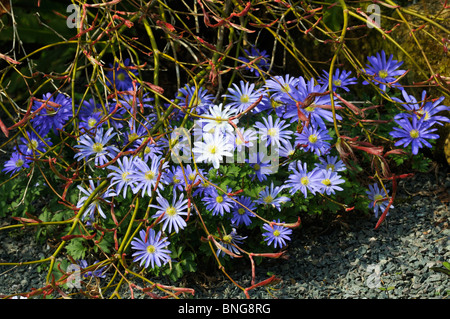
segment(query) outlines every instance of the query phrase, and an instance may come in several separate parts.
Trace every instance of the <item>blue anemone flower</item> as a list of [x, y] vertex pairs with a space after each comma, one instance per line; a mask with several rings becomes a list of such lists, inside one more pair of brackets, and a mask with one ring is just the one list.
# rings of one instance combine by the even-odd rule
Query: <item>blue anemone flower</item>
[[261, 182], [267, 179], [267, 175], [269, 175], [273, 173], [273, 166], [272, 168], [271, 158], [265, 156], [264, 152], [252, 152], [250, 155], [249, 159], [245, 159], [253, 169], [255, 173], [256, 174], [251, 174], [252, 181], [255, 177]]
[[[83, 275], [84, 278], [93, 277], [101, 278], [105, 278], [106, 276], [105, 272], [106, 266], [104, 267], [96, 268], [96, 269], [92, 271], [88, 271], [84, 274]], [[82, 269], [88, 268], [89, 266], [87, 262], [88, 261], [81, 259], [83, 260], [77, 260], [77, 263], [80, 267]], [[97, 264], [98, 262], [97, 260], [93, 265]]]
[[233, 151], [237, 150], [238, 154], [242, 152], [246, 153], [245, 152], [245, 148], [253, 148], [254, 144], [255, 143], [252, 142], [257, 140], [257, 134], [255, 130], [251, 128], [245, 129], [247, 128], [240, 127], [234, 132], [227, 132], [226, 135], [227, 133], [228, 142], [234, 146], [234, 150]]
[[108, 71], [106, 75], [107, 79], [108, 79], [107, 84], [108, 86], [116, 89], [119, 91], [126, 91], [133, 90], [133, 83], [132, 85], [133, 78], [131, 74], [137, 76], [138, 74], [137, 70], [129, 68], [130, 66], [130, 59], [126, 58], [123, 62], [125, 68], [121, 67], [118, 63], [114, 63], [114, 65], [109, 65], [113, 70]]
[[[189, 164], [184, 167], [184, 173], [182, 169], [180, 174], [184, 187], [191, 185], [195, 185], [197, 183], [202, 180], [199, 174], [203, 174], [203, 170], [198, 168], [198, 174], [195, 168], [192, 168]], [[187, 181], [187, 186], [186, 184]]]
[[304, 127], [302, 133], [295, 132], [296, 138], [295, 142], [301, 145], [305, 151], [309, 151], [314, 153], [319, 156], [321, 156], [328, 153], [330, 148], [330, 143], [326, 141], [333, 139], [329, 135], [327, 130], [322, 128], [316, 128], [312, 126]]
[[[366, 191], [366, 193], [371, 201], [371, 202], [368, 207], [373, 210], [374, 213], [376, 218], [378, 218], [378, 214], [379, 212], [383, 213], [387, 207], [389, 200], [388, 193], [389, 195], [389, 190], [384, 191], [384, 189], [380, 189], [377, 183], [372, 184], [374, 185], [369, 185], [369, 191]], [[389, 209], [394, 208], [392, 204]], [[389, 213], [386, 214], [389, 215]]]
[[[207, 89], [199, 86], [198, 91], [195, 86], [185, 86], [178, 91], [181, 95], [179, 105], [187, 107], [190, 106], [192, 107], [191, 112], [195, 112], [196, 114], [200, 115], [206, 112], [209, 108], [212, 103], [213, 105], [214, 97]], [[195, 97], [195, 100], [192, 99]]]
[[[233, 228], [231, 232], [222, 236], [222, 239], [220, 243], [224, 248], [237, 255], [241, 255], [239, 249], [235, 246], [242, 244], [243, 242], [247, 237], [248, 236], [242, 236], [238, 235], [235, 228]], [[218, 248], [215, 254], [219, 257], [223, 257], [227, 253], [222, 250], [222, 249]], [[232, 258], [234, 257], [230, 255], [228, 255]]]
[[393, 118], [396, 120], [403, 118], [409, 118], [415, 116], [420, 119], [421, 118], [431, 126], [435, 124], [443, 125], [443, 122], [450, 122], [449, 118], [445, 116], [440, 116], [435, 114], [444, 111], [450, 111], [450, 107], [440, 104], [446, 97], [441, 97], [432, 101], [427, 99], [427, 94], [426, 90], [422, 90], [421, 100], [417, 101], [415, 97], [406, 93], [406, 90], [403, 90], [402, 93], [404, 101], [394, 97], [392, 99], [397, 102], [402, 104], [402, 106], [406, 109], [408, 113], [400, 113]]
[[163, 237], [160, 230], [157, 234], [154, 229], [149, 229], [148, 235], [145, 230], [141, 230], [139, 233], [140, 238], [136, 237], [131, 242], [132, 249], [137, 250], [131, 256], [136, 258], [132, 261], [136, 262], [140, 260], [140, 266], [144, 265], [145, 268], [147, 268], [151, 265], [153, 269], [155, 266], [160, 267], [168, 263], [171, 259], [169, 255], [171, 251], [165, 248], [171, 243], [167, 239], [167, 237]]
[[[371, 82], [378, 86], [382, 91], [386, 91], [387, 85], [393, 86], [401, 90], [405, 89], [397, 83], [391, 83], [397, 81], [397, 77], [402, 75], [407, 71], [398, 69], [403, 63], [403, 61], [398, 62], [397, 60], [393, 60], [393, 55], [391, 54], [387, 60], [385, 50], [382, 50], [381, 53], [377, 51], [376, 56], [371, 56], [367, 58], [372, 65], [367, 65], [366, 74], [369, 75]], [[364, 86], [365, 85], [369, 84], [369, 81], [363, 81]]]
[[265, 87], [270, 94], [271, 92], [271, 98], [277, 101], [279, 101], [281, 97], [288, 98], [290, 93], [296, 88], [298, 82], [298, 78], [286, 74], [285, 76], [277, 75], [272, 77], [265, 82]]
[[324, 169], [319, 169], [322, 174], [321, 182], [319, 187], [319, 191], [320, 193], [330, 195], [335, 193], [335, 191], [341, 191], [344, 189], [341, 187], [337, 185], [344, 183], [346, 181], [345, 180], [341, 178], [341, 176], [337, 174], [337, 172], [327, 169], [323, 170]]
[[79, 138], [79, 145], [76, 145], [73, 147], [79, 149], [79, 153], [75, 154], [74, 159], [80, 160], [85, 159], [93, 155], [95, 156], [94, 161], [95, 161], [95, 165], [99, 166], [103, 165], [108, 162], [107, 156], [113, 159], [120, 151], [118, 148], [112, 145], [107, 145], [112, 138], [117, 134], [113, 133], [113, 128], [108, 129], [103, 135], [103, 128], [101, 127], [96, 130], [96, 132], [93, 140], [90, 135], [86, 133]]
[[252, 223], [251, 218], [255, 216], [251, 211], [255, 210], [256, 207], [251, 198], [246, 196], [240, 196], [236, 199], [238, 203], [234, 203], [233, 211], [233, 215], [231, 219], [231, 223], [236, 226], [240, 226], [243, 223], [246, 227]]
[[118, 165], [117, 166], [113, 165], [109, 165], [108, 168], [114, 172], [109, 173], [107, 178], [111, 178], [110, 188], [111, 187], [117, 184], [117, 186], [115, 186], [116, 192], [118, 195], [123, 192], [122, 196], [126, 199], [128, 188], [133, 189], [136, 182], [129, 177], [134, 171], [134, 166], [135, 158], [131, 156], [129, 157], [125, 156], [121, 159], [120, 157], [117, 161]]
[[288, 158], [292, 156], [295, 152], [296, 150], [294, 145], [289, 141], [285, 141], [280, 145], [279, 152], [280, 157]]
[[254, 125], [255, 128], [259, 129], [260, 136], [262, 141], [266, 141], [266, 147], [272, 143], [279, 148], [280, 143], [284, 143], [289, 141], [293, 132], [287, 129], [290, 125], [290, 123], [285, 123], [286, 121], [279, 118], [273, 119], [271, 115], [262, 118], [264, 123], [258, 121]]
[[[330, 94], [327, 93], [327, 85], [316, 85], [314, 78], [307, 81], [301, 76], [297, 79], [296, 86], [291, 88], [291, 92], [280, 97], [280, 102], [285, 103], [287, 108], [285, 113], [283, 114], [283, 118], [288, 119], [292, 119], [294, 122], [300, 120], [299, 115], [299, 108], [306, 118], [311, 118], [311, 124], [325, 128], [326, 126], [324, 120], [328, 122], [333, 122], [333, 114], [331, 110], [327, 109], [322, 106], [331, 106], [331, 101]], [[335, 116], [337, 120], [342, 120], [342, 116], [336, 113]], [[334, 105], [338, 106], [337, 101]]]
[[[225, 194], [220, 194], [218, 190], [214, 187], [207, 189], [202, 200], [205, 204], [206, 210], [212, 211], [213, 216], [220, 214], [222, 217], [226, 211], [228, 214], [234, 206], [234, 202]], [[232, 191], [228, 188], [228, 192]]]
[[297, 191], [301, 191], [306, 199], [309, 191], [314, 195], [319, 189], [322, 178], [322, 174], [320, 169], [315, 168], [311, 171], [307, 171], [307, 163], [303, 163], [300, 161], [291, 163], [295, 165], [290, 165], [289, 168], [292, 172], [288, 179], [286, 183], [286, 187], [290, 189], [289, 191], [291, 195], [294, 195]]
[[[286, 241], [292, 240], [289, 236], [292, 234], [292, 229], [288, 228], [284, 226], [275, 225], [271, 225], [267, 223], [263, 225], [263, 229], [267, 231], [261, 235], [265, 236], [264, 241], [267, 241], [267, 245], [270, 246], [273, 242], [275, 248], [280, 247], [278, 248], [282, 248], [287, 245]], [[273, 222], [280, 223], [280, 219], [276, 220], [273, 220]]]
[[[251, 66], [246, 66], [245, 68], [249, 70], [257, 76], [259, 77], [261, 74], [259, 70], [258, 69], [265, 71], [267, 71], [268, 68], [270, 64], [269, 61], [270, 57], [267, 53], [266, 50], [261, 50], [261, 51], [252, 46], [250, 50], [244, 49], [244, 51], [246, 55], [246, 57], [239, 57], [240, 60], [248, 64], [249, 63], [259, 58], [258, 60], [254, 62]], [[257, 67], [253, 67], [254, 64]]]
[[98, 126], [104, 114], [101, 103], [96, 103], [94, 99], [92, 98], [88, 100], [84, 100], [81, 105], [80, 110], [78, 114], [79, 120], [79, 125], [80, 129], [85, 131], [94, 132]]
[[174, 165], [164, 173], [164, 180], [165, 184], [170, 185], [172, 186], [174, 190], [179, 189], [177, 190], [183, 191], [184, 187], [185, 187], [184, 183], [184, 179], [182, 173], [181, 167], [176, 165]]
[[[72, 111], [72, 99], [60, 93], [55, 96], [55, 95], [51, 93], [47, 93], [43, 95], [41, 100], [45, 101], [54, 102], [52, 103], [47, 103], [31, 121], [32, 125], [41, 132], [43, 136], [48, 135], [46, 134], [52, 130], [57, 135], [57, 129], [62, 130], [67, 121], [73, 116]], [[31, 110], [33, 112], [40, 108], [43, 103], [39, 101], [34, 101]], [[59, 106], [55, 106], [56, 103]]]
[[[107, 189], [106, 191], [94, 198], [90, 204], [88, 205], [83, 214], [82, 218], [83, 220], [89, 215], [89, 220], [94, 220], [95, 218], [94, 214], [97, 210], [102, 218], [106, 219], [106, 216], [100, 204], [104, 202], [109, 205], [112, 202], [107, 201], [106, 198], [112, 197], [117, 195], [110, 189]], [[77, 204], [77, 208], [81, 208], [85, 204], [86, 200], [90, 197], [93, 191], [100, 185], [100, 181], [97, 181], [97, 185], [95, 187], [93, 180], [89, 178], [89, 184], [86, 190], [80, 185], [76, 186], [84, 195], [79, 200]]]
[[14, 152], [13, 152], [10, 159], [4, 164], [4, 168], [2, 171], [6, 173], [11, 173], [11, 176], [21, 170], [25, 168], [29, 168], [29, 164], [32, 162], [28, 158], [27, 160], [25, 156], [21, 154], [17, 151], [16, 151]]
[[158, 181], [159, 174], [163, 172], [168, 167], [168, 163], [163, 160], [160, 156], [155, 156], [151, 158], [151, 162], [150, 166], [145, 162], [139, 158], [136, 158], [134, 165], [135, 169], [133, 173], [129, 176], [132, 180], [136, 181], [136, 185], [133, 190], [133, 193], [136, 194], [140, 190], [142, 190], [142, 196], [146, 195], [151, 196], [156, 187], [162, 190], [164, 189], [163, 181], [166, 179], [163, 175]]
[[279, 210], [277, 211], [281, 211], [281, 204], [290, 201], [290, 198], [289, 198], [285, 196], [279, 196], [281, 192], [284, 188], [284, 186], [274, 186], [273, 182], [271, 182], [271, 186], [266, 186], [266, 188], [259, 193], [259, 197], [255, 201], [255, 203], [257, 203], [261, 204], [265, 206], [269, 205], [275, 208]]
[[135, 148], [135, 149], [142, 143], [138, 143], [144, 139], [143, 136], [144, 136], [148, 135], [150, 124], [147, 122], [136, 121], [136, 120], [132, 118], [128, 120], [128, 129], [127, 133], [124, 133], [124, 140], [123, 144], [125, 147], [128, 143], [130, 148]]
[[[228, 88], [228, 94], [224, 94], [223, 97], [228, 99], [232, 102], [230, 102], [225, 105], [232, 108], [238, 114], [244, 111], [258, 100], [264, 93], [262, 89], [255, 89], [255, 84], [253, 83], [245, 82], [241, 80], [239, 86], [233, 82], [233, 87]], [[253, 110], [258, 111], [258, 105]]]
[[173, 228], [176, 233], [185, 228], [187, 225], [183, 216], [187, 216], [187, 206], [188, 200], [183, 198], [185, 197], [182, 192], [178, 198], [176, 192], [174, 189], [172, 204], [169, 203], [160, 193], [156, 199], [159, 205], [155, 205], [151, 204], [148, 206], [158, 209], [157, 213], [152, 216], [154, 218], [159, 218], [163, 213], [164, 215], [159, 223], [163, 223], [162, 231], [165, 231], [168, 227], [168, 232], [171, 233]]
[[327, 155], [326, 158], [322, 157], [319, 158], [320, 162], [321, 163], [314, 163], [317, 168], [328, 170], [326, 169], [329, 169], [336, 172], [338, 171], [342, 171], [346, 170], [346, 167], [343, 161], [338, 158], [338, 156], [333, 156]]
[[82, 119], [80, 117], [79, 127], [82, 132], [95, 132], [102, 118], [102, 114], [99, 112], [95, 112], [97, 113], [92, 113], [91, 115], [87, 116]]
[[431, 133], [437, 130], [437, 128], [430, 128], [430, 123], [426, 122], [423, 117], [418, 120], [416, 116], [412, 116], [411, 121], [407, 118], [402, 118], [396, 121], [400, 128], [396, 127], [389, 133], [392, 137], [400, 139], [393, 145], [397, 146], [402, 145], [406, 147], [411, 144], [413, 154], [416, 155], [419, 149], [424, 145], [430, 148], [433, 146], [425, 139], [438, 139], [440, 135]]
[[[340, 88], [348, 92], [350, 91], [348, 87], [346, 86], [352, 85], [357, 83], [357, 81], [356, 77], [350, 77], [350, 76], [352, 72], [350, 71], [342, 70], [342, 71], [338, 68], [336, 68], [335, 72], [332, 77], [332, 86], [333, 90]], [[321, 76], [318, 80], [319, 84], [327, 85], [328, 88], [329, 80], [329, 74], [330, 73], [325, 70], [323, 70], [323, 76]]]
[[37, 156], [41, 153], [45, 152], [46, 147], [53, 145], [50, 139], [45, 137], [40, 131], [36, 131], [36, 133], [32, 131], [28, 132], [26, 132], [26, 137], [21, 137], [21, 141], [22, 143], [18, 145], [20, 152], [26, 156], [32, 157]]

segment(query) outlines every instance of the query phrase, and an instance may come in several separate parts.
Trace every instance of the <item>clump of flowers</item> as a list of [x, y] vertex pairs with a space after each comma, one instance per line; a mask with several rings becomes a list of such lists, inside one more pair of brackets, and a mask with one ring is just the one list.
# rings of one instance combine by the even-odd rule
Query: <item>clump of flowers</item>
[[[133, 94], [139, 87], [136, 83], [138, 73], [128, 58], [124, 63], [112, 65], [106, 76], [108, 87], [121, 92], [121, 96], [111, 95], [100, 105], [90, 98], [80, 104], [78, 117], [72, 109], [72, 100], [64, 95], [47, 93], [31, 107], [33, 111], [40, 109], [28, 124], [32, 130], [26, 131], [4, 165], [3, 172], [10, 175], [28, 172], [41, 162], [47, 161], [54, 172], [63, 175], [48, 156], [52, 146], [58, 143], [59, 132], [72, 128], [64, 141], [72, 151], [65, 155], [74, 176], [65, 178], [63, 203], [79, 216], [86, 233], [80, 232], [76, 238], [95, 238], [99, 242], [111, 233], [114, 250], [121, 254], [128, 250], [132, 258], [131, 262], [156, 273], [187, 262], [177, 248], [187, 243], [194, 248], [193, 254], [205, 252], [197, 232], [204, 231], [203, 240], [215, 244], [215, 256], [220, 261], [251, 255], [246, 250], [258, 244], [267, 256], [277, 257], [287, 249], [296, 228], [300, 225], [301, 207], [318, 198], [323, 202], [338, 203], [342, 209], [350, 210], [352, 197], [345, 194], [349, 179], [348, 157], [357, 149], [373, 154], [369, 146], [347, 136], [347, 153], [335, 146], [343, 140], [334, 130], [338, 123], [343, 126], [348, 105], [340, 93], [348, 94], [357, 80], [349, 71], [337, 69], [332, 75], [332, 88], [329, 88], [329, 70], [324, 70], [319, 79], [279, 75], [267, 76], [265, 83], [240, 80], [216, 97], [204, 87], [185, 84], [171, 102], [178, 105], [161, 120], [161, 109], [153, 105], [154, 99], [142, 94], [138, 105]], [[374, 84], [384, 91], [400, 89], [404, 100], [392, 99], [406, 110], [395, 117], [390, 133], [393, 147], [410, 147], [415, 156], [423, 146], [431, 147], [430, 141], [438, 138], [434, 125], [449, 122], [448, 118], [438, 115], [450, 107], [441, 105], [442, 99], [430, 100], [423, 91], [421, 102], [409, 95], [399, 82], [400, 76], [406, 71], [398, 69], [402, 63], [394, 60], [383, 52], [369, 59], [364, 84]], [[366, 185], [368, 208], [375, 217], [391, 208], [389, 191], [375, 183]], [[265, 52], [252, 48], [242, 60], [249, 65], [255, 64], [258, 68], [249, 68], [258, 77], [263, 75], [259, 70], [267, 71], [269, 58]], [[71, 204], [67, 198], [71, 185], [75, 185], [77, 202]], [[190, 135], [181, 138], [171, 135], [181, 128], [188, 128]], [[155, 130], [157, 123], [164, 123], [166, 131]], [[88, 183], [77, 179], [82, 174], [88, 174]], [[90, 275], [103, 278], [103, 273], [94, 272]], [[122, 230], [123, 221], [129, 221], [129, 225]], [[188, 154], [181, 161], [180, 152]]]

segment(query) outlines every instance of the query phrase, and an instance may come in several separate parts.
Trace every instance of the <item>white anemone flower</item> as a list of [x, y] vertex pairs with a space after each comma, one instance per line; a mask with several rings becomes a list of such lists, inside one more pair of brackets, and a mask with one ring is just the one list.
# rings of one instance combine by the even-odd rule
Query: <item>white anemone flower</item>
[[[231, 109], [231, 106], [227, 106], [224, 108], [222, 103], [218, 105], [211, 105], [208, 111], [204, 115], [208, 117], [200, 120], [203, 125], [204, 123], [203, 130], [204, 132], [213, 133], [216, 131], [225, 132], [233, 132], [234, 128], [228, 121], [230, 118], [236, 114], [236, 110]], [[238, 119], [233, 119], [232, 122], [237, 125]]]
[[219, 168], [221, 162], [224, 156], [232, 156], [233, 144], [229, 143], [227, 137], [223, 133], [218, 130], [215, 130], [214, 133], [207, 133], [203, 134], [203, 140], [201, 141], [194, 142], [194, 147], [192, 151], [197, 157], [196, 161], [200, 162], [204, 161], [212, 163], [215, 169]]

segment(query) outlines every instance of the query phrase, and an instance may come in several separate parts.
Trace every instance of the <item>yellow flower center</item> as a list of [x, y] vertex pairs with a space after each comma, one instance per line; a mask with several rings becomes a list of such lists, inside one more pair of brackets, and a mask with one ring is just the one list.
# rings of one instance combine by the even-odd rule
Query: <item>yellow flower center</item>
[[419, 137], [419, 131], [414, 129], [410, 131], [410, 134], [411, 138], [415, 138], [414, 139]]
[[94, 143], [92, 147], [94, 152], [99, 153], [103, 151], [103, 145], [100, 143]]
[[[380, 194], [378, 194], [374, 196], [374, 200], [377, 201], [381, 201], [383, 198], [384, 197]], [[379, 202], [375, 203], [378, 204], [379, 204]]]
[[307, 177], [302, 177], [300, 181], [302, 185], [306, 186], [307, 185], [309, 184], [309, 181]]
[[209, 153], [212, 154], [216, 154], [217, 152], [217, 147], [214, 145], [210, 145], [208, 148]]
[[335, 165], [332, 164], [328, 164], [326, 167], [327, 171], [329, 169], [331, 169], [333, 172], [335, 168]]
[[271, 128], [269, 129], [267, 134], [272, 137], [276, 136], [277, 134], [277, 129], [275, 128]]
[[124, 172], [121, 177], [122, 177], [122, 180], [127, 182], [131, 180], [130, 179], [126, 177], [131, 173], [127, 172]]
[[145, 176], [145, 179], [150, 180], [151, 180], [155, 177], [155, 173], [154, 172], [150, 170], [151, 171], [147, 171], [144, 176]]
[[271, 203], [273, 201], [273, 197], [270, 195], [267, 196], [263, 199], [265, 203]]
[[18, 159], [15, 164], [17, 168], [18, 167], [21, 167], [24, 163], [24, 162], [22, 159]]
[[125, 79], [125, 73], [121, 73], [123, 72], [119, 73], [117, 76], [117, 79], [120, 81], [124, 81]]
[[423, 116], [424, 116], [424, 120], [428, 120], [430, 117], [430, 115], [428, 111], [424, 111], [421, 109], [420, 108], [417, 112], [417, 118], [419, 119]]
[[138, 138], [138, 134], [134, 132], [131, 134], [130, 133], [128, 137], [130, 142], [132, 142]]
[[145, 155], [146, 154], [149, 154], [151, 152], [151, 148], [148, 146], [146, 146], [144, 150]]
[[217, 196], [216, 199], [217, 204], [218, 203], [222, 203], [224, 199], [223, 198], [222, 196]]
[[323, 185], [324, 184], [326, 186], [327, 186], [331, 185], [331, 181], [329, 179], [325, 179], [321, 181]]
[[192, 173], [190, 174], [189, 174], [188, 178], [190, 181], [194, 181], [196, 176], [196, 174]]
[[156, 249], [153, 245], [149, 245], [146, 249], [147, 253], [151, 254], [155, 253]]
[[335, 80], [334, 79], [333, 84], [336, 86], [341, 86], [342, 85], [342, 81], [339, 79]]
[[37, 149], [38, 143], [38, 141], [34, 139], [30, 141], [31, 142], [27, 144], [28, 148], [33, 150]]
[[172, 206], [171, 206], [167, 208], [165, 213], [170, 216], [175, 216], [176, 214], [176, 209]]
[[315, 107], [313, 106], [309, 106], [304, 109], [309, 112], [313, 112], [315, 109]]
[[90, 127], [94, 127], [96, 125], [97, 121], [96, 119], [92, 118], [91, 117], [88, 121], [88, 126]]
[[238, 211], [239, 214], [242, 215], [245, 213], [245, 209], [243, 208], [239, 208]]
[[248, 103], [249, 101], [250, 100], [248, 95], [246, 94], [245, 94], [241, 96], [240, 101], [242, 103]]
[[388, 72], [385, 70], [380, 70], [379, 73], [379, 77], [383, 79], [384, 79], [388, 76]]
[[271, 102], [272, 109], [273, 107], [274, 109], [279, 107], [283, 105], [283, 103], [273, 100]]
[[180, 179], [177, 178], [177, 176], [173, 176], [173, 178], [172, 178], [174, 183], [180, 183]]
[[316, 143], [318, 139], [317, 135], [313, 134], [311, 134], [308, 138], [309, 142], [312, 143]]
[[258, 170], [256, 171], [260, 170], [260, 165], [258, 164], [254, 164], [254, 166], [253, 166], [255, 170]]
[[280, 231], [279, 230], [275, 230], [273, 233], [274, 236], [277, 237], [280, 235]]
[[[221, 121], [222, 119], [222, 117], [218, 116], [215, 121], [216, 125], [221, 125], [223, 121]], [[212, 128], [212, 132], [210, 130], [210, 133], [212, 133], [214, 132]]]
[[222, 237], [223, 241], [224, 242], [229, 244], [230, 242], [231, 244], [232, 237], [231, 235], [226, 235]]

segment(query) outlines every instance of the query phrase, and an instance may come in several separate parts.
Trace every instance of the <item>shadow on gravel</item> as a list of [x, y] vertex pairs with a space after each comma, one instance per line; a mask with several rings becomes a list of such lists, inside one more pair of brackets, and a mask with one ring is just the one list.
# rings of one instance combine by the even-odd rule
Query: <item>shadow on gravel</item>
[[[450, 298], [450, 277], [429, 269], [440, 265], [444, 261], [450, 261], [449, 226], [450, 213], [447, 207], [450, 187], [450, 177], [447, 168], [438, 173], [418, 174], [411, 178], [399, 182], [395, 206], [381, 226], [375, 230], [377, 219], [373, 216], [352, 216], [332, 223], [315, 220], [303, 220], [303, 227], [295, 232], [287, 251], [289, 256], [289, 260], [265, 260], [256, 267], [256, 282], [261, 281], [274, 274], [281, 279], [280, 283], [271, 287], [262, 287], [250, 291], [251, 298], [293, 298], [297, 299], [352, 298], [399, 298], [403, 299], [418, 298]], [[222, 283], [205, 291], [196, 298], [244, 298], [244, 293], [230, 283]], [[248, 269], [229, 275], [244, 287], [250, 286], [251, 272], [249, 265]]]
[[290, 259], [286, 261], [265, 263], [267, 270], [279, 275], [283, 280], [280, 290], [273, 289], [273, 297], [284, 298], [431, 298], [449, 297], [450, 293], [449, 277], [429, 269], [450, 260], [450, 251], [449, 240], [450, 230], [448, 226], [450, 213], [447, 207], [450, 187], [450, 179], [447, 170], [439, 172], [437, 184], [435, 174], [418, 174], [410, 179], [399, 182], [397, 201], [384, 223], [375, 231], [376, 218], [348, 218], [334, 225], [321, 234], [320, 229], [308, 229], [307, 225], [301, 229], [289, 248]]

